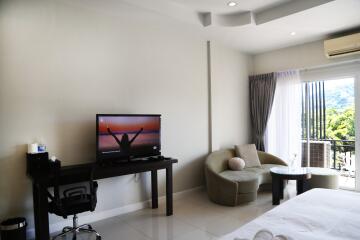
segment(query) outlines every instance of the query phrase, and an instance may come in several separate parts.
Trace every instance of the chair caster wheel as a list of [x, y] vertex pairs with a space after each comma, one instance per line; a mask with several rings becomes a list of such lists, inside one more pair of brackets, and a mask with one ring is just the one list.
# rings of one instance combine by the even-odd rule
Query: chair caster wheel
[[97, 236], [96, 239], [97, 240], [101, 240], [101, 236]]
[[91, 225], [88, 225], [88, 229], [91, 230], [93, 229]]

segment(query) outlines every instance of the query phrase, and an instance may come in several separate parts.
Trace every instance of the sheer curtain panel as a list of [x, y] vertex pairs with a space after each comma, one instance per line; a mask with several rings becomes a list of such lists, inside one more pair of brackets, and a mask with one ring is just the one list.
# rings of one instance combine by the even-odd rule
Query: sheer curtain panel
[[280, 72], [276, 73], [277, 83], [273, 106], [266, 130], [265, 144], [267, 152], [275, 155], [290, 163], [295, 159], [294, 165], [299, 166], [301, 165], [301, 83], [299, 71], [295, 70]]

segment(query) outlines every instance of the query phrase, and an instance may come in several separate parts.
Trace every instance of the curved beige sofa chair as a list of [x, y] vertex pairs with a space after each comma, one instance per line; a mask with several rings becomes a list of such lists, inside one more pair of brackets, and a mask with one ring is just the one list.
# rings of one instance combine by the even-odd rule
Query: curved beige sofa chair
[[229, 206], [235, 206], [241, 203], [248, 202], [255, 200], [257, 196], [257, 192], [260, 186], [271, 184], [272, 180], [270, 173], [270, 168], [275, 167], [280, 165], [284, 166], [288, 165], [284, 161], [270, 154], [258, 150], [258, 154], [262, 167], [256, 167], [246, 168], [241, 171], [233, 171], [228, 169], [228, 160], [235, 156], [235, 149], [226, 149], [224, 150], [219, 150], [212, 153], [207, 157], [205, 164], [205, 174], [207, 191], [210, 200], [216, 203]]
[[316, 188], [339, 189], [340, 175], [336, 170], [326, 168], [310, 167], [311, 177], [308, 181], [309, 187], [310, 189], [315, 188]]

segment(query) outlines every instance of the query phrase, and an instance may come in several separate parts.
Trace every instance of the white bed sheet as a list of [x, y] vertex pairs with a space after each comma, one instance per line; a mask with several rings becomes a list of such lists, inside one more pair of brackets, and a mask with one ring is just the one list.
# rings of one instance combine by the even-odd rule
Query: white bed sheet
[[232, 240], [236, 237], [252, 239], [256, 232], [262, 229], [269, 229], [274, 235], [281, 234], [289, 236], [296, 240], [360, 240], [360, 193], [342, 190], [317, 189], [313, 189], [283, 203], [266, 213], [231, 233], [221, 238], [221, 240]]

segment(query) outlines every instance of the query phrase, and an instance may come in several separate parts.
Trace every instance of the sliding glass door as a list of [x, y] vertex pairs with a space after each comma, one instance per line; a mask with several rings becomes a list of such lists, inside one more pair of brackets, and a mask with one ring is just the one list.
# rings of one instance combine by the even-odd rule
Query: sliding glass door
[[340, 187], [348, 189], [355, 189], [356, 175], [356, 156], [355, 152], [356, 144], [356, 120], [355, 96], [357, 84], [355, 84], [356, 76], [352, 77], [343, 77], [330, 80], [314, 81], [302, 82], [302, 110], [301, 114], [302, 120], [302, 166], [329, 168], [334, 169], [340, 173]]
[[[355, 144], [355, 148], [359, 150], [360, 148], [360, 128], [359, 130], [360, 124], [360, 75], [360, 65], [357, 71], [356, 70], [357, 74], [355, 76], [355, 125], [355, 137], [356, 141]], [[359, 157], [354, 161], [356, 162], [357, 170], [355, 176], [355, 189], [356, 191], [360, 191], [360, 173], [359, 169], [360, 165], [360, 157]]]

